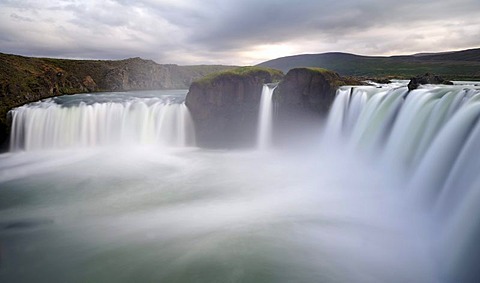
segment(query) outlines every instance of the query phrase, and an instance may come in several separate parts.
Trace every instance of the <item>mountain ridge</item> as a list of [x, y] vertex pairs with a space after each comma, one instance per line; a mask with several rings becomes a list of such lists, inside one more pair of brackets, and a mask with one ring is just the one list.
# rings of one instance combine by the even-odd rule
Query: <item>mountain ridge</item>
[[270, 60], [257, 64], [257, 66], [273, 68], [281, 70], [284, 72], [297, 67], [317, 67], [329, 69], [337, 72], [342, 75], [351, 76], [384, 76], [402, 78], [409, 78], [422, 73], [433, 73], [441, 75], [450, 80], [458, 80], [465, 79], [480, 80], [480, 48], [472, 49], [425, 54], [402, 55], [386, 56], [370, 56], [339, 52], [331, 52], [312, 54], [301, 54], [282, 57]]

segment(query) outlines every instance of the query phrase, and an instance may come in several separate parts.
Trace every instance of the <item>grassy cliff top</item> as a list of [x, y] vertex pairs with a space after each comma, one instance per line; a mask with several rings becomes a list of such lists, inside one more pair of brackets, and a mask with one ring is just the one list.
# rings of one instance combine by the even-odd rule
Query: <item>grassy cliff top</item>
[[221, 81], [228, 80], [232, 80], [246, 78], [261, 78], [269, 81], [265, 81], [265, 83], [274, 82], [279, 82], [284, 76], [283, 72], [275, 69], [263, 67], [251, 66], [247, 66], [245, 67], [240, 67], [223, 71], [212, 73], [194, 82], [195, 84], [203, 86], [209, 86]]
[[305, 68], [311, 71], [323, 74], [330, 73], [334, 73], [333, 71], [325, 69], [326, 68], [314, 67], [307, 67]]
[[294, 68], [289, 71], [286, 76], [289, 77], [297, 77], [299, 73], [309, 76], [317, 76], [321, 77], [326, 81], [333, 87], [337, 87], [345, 85], [364, 85], [365, 83], [358, 79], [353, 77], [344, 77], [333, 71], [324, 68], [314, 67], [297, 67], [299, 68]]
[[323, 68], [317, 67], [307, 67], [303, 68], [295, 68], [291, 70], [305, 69], [310, 72], [314, 74], [318, 74], [322, 75], [326, 78], [333, 80], [339, 79], [340, 77], [340, 75], [334, 71]]

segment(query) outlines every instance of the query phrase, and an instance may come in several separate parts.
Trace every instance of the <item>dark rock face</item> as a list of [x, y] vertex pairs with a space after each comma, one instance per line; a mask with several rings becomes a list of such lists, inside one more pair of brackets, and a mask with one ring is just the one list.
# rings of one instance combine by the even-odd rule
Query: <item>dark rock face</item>
[[294, 110], [299, 110], [303, 112], [309, 111], [323, 115], [327, 113], [330, 106], [333, 102], [338, 86], [345, 84], [341, 77], [336, 73], [320, 69], [304, 68], [297, 68], [289, 71], [286, 75], [284, 79], [279, 85], [275, 91], [275, 100], [281, 108], [287, 111]]
[[96, 83], [91, 76], [86, 76], [83, 80], [82, 84], [84, 85], [88, 92], [94, 92], [98, 90], [98, 87]]
[[[256, 140], [259, 106], [263, 84], [278, 81], [282, 78], [282, 74], [269, 71], [256, 71], [247, 72], [236, 72], [221, 73], [214, 77], [195, 82], [191, 86], [186, 101], [196, 125], [197, 142], [200, 146], [215, 147], [226, 147], [253, 146]], [[363, 83], [354, 79], [341, 77], [336, 73], [324, 69], [308, 68], [298, 68], [289, 71], [283, 78], [274, 92], [273, 98], [275, 107], [274, 128], [274, 139], [281, 140], [283, 136], [296, 137], [300, 134], [300, 130], [312, 127], [303, 127], [304, 123], [313, 123], [318, 128], [319, 120], [328, 113], [330, 107], [334, 100], [337, 88], [342, 85], [362, 85]]]
[[283, 75], [280, 71], [270, 69], [253, 67], [245, 67], [221, 73], [211, 77], [192, 83], [186, 98], [186, 104], [190, 111], [196, 127], [196, 136], [198, 145], [206, 147], [224, 148], [233, 147], [246, 147], [254, 145], [256, 138], [256, 131], [259, 107], [263, 84], [280, 80]]
[[47, 68], [43, 74], [37, 77], [39, 85], [37, 86], [39, 87], [38, 92], [40, 93], [42, 88], [47, 89], [49, 96], [55, 96], [60, 95], [64, 93], [77, 92], [87, 92], [88, 90], [86, 86], [80, 81], [80, 79], [73, 75], [65, 72], [64, 70], [57, 68]]
[[160, 65], [150, 60], [144, 60], [140, 58], [132, 58], [124, 60], [118, 62], [114, 68], [109, 68], [104, 75], [99, 78], [99, 87], [102, 89], [116, 91], [143, 90], [184, 88], [189, 87], [184, 82], [172, 77], [172, 73], [180, 66], [172, 65]]
[[313, 123], [318, 125], [319, 121], [326, 116], [335, 98], [336, 91], [340, 85], [365, 85], [360, 81], [350, 78], [344, 78], [334, 72], [323, 69], [315, 68], [296, 68], [289, 71], [274, 92], [274, 101], [276, 105], [276, 113], [274, 125], [275, 139], [280, 141], [293, 135], [298, 135], [300, 130], [307, 127], [301, 127], [306, 123]]
[[448, 81], [439, 76], [428, 73], [426, 73], [426, 74], [418, 76], [411, 78], [411, 79], [408, 85], [408, 89], [411, 90], [417, 89], [420, 85], [427, 84], [438, 84], [453, 85], [452, 81]]

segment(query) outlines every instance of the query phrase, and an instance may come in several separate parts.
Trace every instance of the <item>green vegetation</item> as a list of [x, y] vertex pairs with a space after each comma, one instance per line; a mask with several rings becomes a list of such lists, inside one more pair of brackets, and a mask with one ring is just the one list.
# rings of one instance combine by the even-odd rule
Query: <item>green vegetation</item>
[[283, 78], [284, 74], [280, 71], [275, 69], [255, 66], [245, 66], [226, 70], [210, 74], [194, 82], [195, 84], [203, 86], [210, 86], [220, 81], [229, 80], [233, 80], [240, 79], [248, 77], [257, 78], [268, 78], [269, 82], [279, 82]]
[[317, 74], [321, 75], [322, 78], [329, 83], [329, 85], [335, 88], [345, 85], [362, 85], [366, 84], [364, 83], [356, 77], [351, 77], [341, 76], [337, 73], [333, 71], [324, 68], [314, 67], [307, 67], [303, 68], [296, 68], [289, 70], [292, 71], [300, 71], [304, 70], [309, 72], [313, 75], [317, 75]]
[[306, 69], [308, 69], [315, 72], [323, 74], [329, 73], [333, 73], [332, 72], [331, 70], [324, 69], [326, 68], [313, 67], [309, 67]]

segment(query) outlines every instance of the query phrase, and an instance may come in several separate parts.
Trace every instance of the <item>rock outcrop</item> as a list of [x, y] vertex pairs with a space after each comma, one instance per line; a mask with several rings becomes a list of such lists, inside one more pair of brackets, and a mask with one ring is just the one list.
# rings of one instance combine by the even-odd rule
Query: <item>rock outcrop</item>
[[303, 129], [312, 127], [304, 127], [306, 123], [314, 123], [318, 125], [319, 121], [327, 115], [334, 100], [338, 87], [345, 85], [365, 85], [365, 83], [350, 77], [342, 77], [336, 73], [325, 69], [317, 68], [295, 68], [288, 72], [275, 90], [273, 98], [276, 106], [276, 113], [274, 123], [275, 140], [279, 143], [286, 139], [290, 139], [301, 134]]
[[236, 147], [244, 147], [253, 145], [255, 141], [259, 105], [263, 84], [268, 83], [277, 82], [283, 77], [283, 73], [277, 70], [265, 68], [253, 67], [244, 67], [240, 68], [218, 73], [192, 83], [186, 98], [186, 104], [190, 111], [196, 127], [196, 132], [197, 142], [200, 146], [221, 148]]
[[410, 81], [408, 85], [408, 89], [411, 90], [417, 89], [420, 85], [427, 84], [438, 84], [453, 85], [453, 82], [446, 80], [439, 76], [428, 73], [425, 73], [427, 74], [417, 76], [410, 79]]
[[217, 74], [193, 83], [186, 98], [186, 104], [190, 110], [196, 126], [197, 136], [197, 142], [200, 146], [215, 147], [225, 147], [252, 146], [256, 141], [259, 105], [263, 84], [273, 82], [280, 81], [278, 87], [274, 90], [273, 101], [275, 108], [275, 116], [274, 120], [275, 136], [277, 140], [284, 136], [295, 136], [302, 127], [303, 122], [313, 122], [318, 126], [319, 119], [327, 114], [335, 96], [338, 87], [344, 85], [360, 85], [365, 84], [355, 79], [341, 77], [336, 73], [324, 69], [312, 68], [299, 68], [290, 70], [285, 76], [277, 70], [254, 67], [245, 67]]
[[327, 114], [330, 107], [333, 102], [338, 87], [344, 85], [352, 85], [364, 84], [359, 81], [349, 78], [345, 78], [334, 72], [325, 69], [315, 68], [296, 68], [289, 71], [274, 92], [274, 99], [279, 106], [286, 111], [299, 110], [302, 112], [311, 112], [317, 114], [323, 115]]

